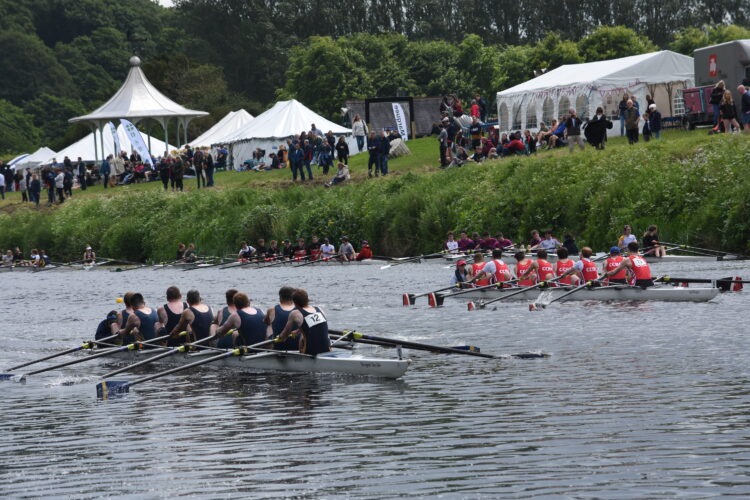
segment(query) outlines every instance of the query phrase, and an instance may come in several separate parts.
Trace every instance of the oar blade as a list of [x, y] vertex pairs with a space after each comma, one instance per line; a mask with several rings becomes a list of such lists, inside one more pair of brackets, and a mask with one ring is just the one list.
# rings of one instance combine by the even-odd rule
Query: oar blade
[[472, 301], [470, 301], [467, 303], [467, 307], [468, 311], [474, 311], [476, 308], [476, 304]]
[[548, 353], [536, 352], [525, 352], [523, 353], [517, 353], [511, 354], [511, 357], [519, 359], [537, 359], [548, 358], [552, 356]]
[[0, 381], [9, 381], [24, 384], [26, 383], [26, 378], [25, 374], [2, 373], [4, 374], [0, 374]]
[[410, 294], [406, 293], [402, 295], [403, 306], [407, 307], [415, 304], [415, 300], [416, 298], [414, 294]]
[[393, 264], [387, 264], [389, 265], [380, 266], [381, 271], [382, 270], [387, 269], [393, 266], [391, 265]]
[[130, 382], [126, 381], [113, 381], [115, 380], [108, 381], [104, 380], [96, 385], [97, 398], [102, 399], [107, 399], [111, 397], [115, 397], [129, 392]]

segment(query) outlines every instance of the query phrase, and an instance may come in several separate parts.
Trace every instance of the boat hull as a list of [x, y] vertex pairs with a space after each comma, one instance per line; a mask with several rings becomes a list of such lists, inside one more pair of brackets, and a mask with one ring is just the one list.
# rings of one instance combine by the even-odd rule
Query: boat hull
[[[410, 363], [409, 359], [389, 359], [365, 357], [338, 351], [314, 357], [294, 352], [285, 352], [264, 352], [239, 356], [231, 356], [202, 366], [221, 367], [242, 373], [262, 372], [329, 373], [392, 379], [400, 378], [407, 370]], [[178, 366], [187, 364], [216, 355], [219, 351], [208, 350], [187, 354], [179, 353], [154, 361], [153, 366]], [[106, 357], [106, 359], [124, 362], [136, 362], [144, 360], [163, 351], [159, 350], [129, 351], [119, 352]]]
[[[706, 302], [716, 297], [721, 291], [717, 288], [652, 287], [645, 289], [637, 287], [613, 286], [580, 290], [561, 299], [560, 302], [567, 301], [657, 301], [680, 302]], [[454, 297], [458, 299], [487, 301], [517, 292], [520, 288], [493, 289], [491, 288], [458, 294], [450, 293], [442, 294], [446, 298]], [[532, 301], [537, 299], [542, 292], [539, 288], [533, 288], [508, 298], [507, 301]], [[573, 288], [550, 288], [552, 300], [572, 290]]]

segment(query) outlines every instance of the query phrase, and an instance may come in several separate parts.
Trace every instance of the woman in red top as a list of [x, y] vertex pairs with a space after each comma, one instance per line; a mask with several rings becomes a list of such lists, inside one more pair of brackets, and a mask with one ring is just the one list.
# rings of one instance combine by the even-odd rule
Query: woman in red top
[[372, 259], [373, 255], [371, 249], [367, 240], [363, 240], [361, 249], [356, 258], [357, 261]]

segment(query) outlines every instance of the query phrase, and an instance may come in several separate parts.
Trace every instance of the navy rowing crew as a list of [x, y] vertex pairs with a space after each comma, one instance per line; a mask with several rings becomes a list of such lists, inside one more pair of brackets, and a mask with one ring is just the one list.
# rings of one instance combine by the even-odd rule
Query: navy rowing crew
[[533, 286], [543, 282], [554, 281], [553, 286], [557, 284], [574, 286], [584, 284], [594, 286], [624, 284], [646, 288], [654, 285], [650, 267], [639, 251], [639, 244], [632, 240], [628, 245], [628, 257], [621, 256], [619, 247], [612, 247], [603, 265], [600, 273], [590, 247], [582, 247], [577, 263], [569, 258], [567, 250], [561, 247], [557, 252], [558, 260], [554, 265], [547, 260], [548, 255], [545, 250], [539, 250], [534, 260], [527, 257], [524, 251], [518, 251], [513, 255], [517, 262], [514, 271], [502, 260], [503, 250], [495, 248], [492, 252], [492, 260], [485, 261], [484, 253], [480, 250], [474, 254], [474, 262], [469, 266], [465, 260], [459, 260], [450, 280], [450, 285], [477, 286], [486, 286], [498, 283], [506, 283], [508, 287], [512, 282], [519, 286]]
[[156, 310], [148, 307], [142, 294], [131, 292], [124, 294], [122, 301], [126, 307], [121, 311], [110, 311], [105, 319], [97, 326], [96, 339], [101, 339], [115, 334], [117, 338], [112, 344], [123, 345], [152, 341], [158, 337], [167, 337], [165, 341], [160, 341], [159, 345], [173, 347], [184, 343], [203, 342], [210, 338], [210, 346], [227, 349], [243, 346], [251, 346], [273, 340], [273, 350], [296, 351], [313, 356], [330, 351], [327, 317], [319, 307], [311, 305], [306, 291], [285, 286], [279, 290], [279, 303], [265, 311], [253, 306], [247, 294], [231, 289], [225, 293], [226, 304], [215, 313], [209, 305], [205, 304], [198, 290], [189, 290], [184, 302], [179, 288], [172, 286], [166, 290], [166, 302]]

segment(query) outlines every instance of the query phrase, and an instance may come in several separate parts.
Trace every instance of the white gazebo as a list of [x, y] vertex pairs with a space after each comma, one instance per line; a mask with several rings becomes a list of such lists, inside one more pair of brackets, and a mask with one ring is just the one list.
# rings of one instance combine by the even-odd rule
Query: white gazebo
[[[136, 56], [132, 56], [129, 61], [131, 67], [124, 83], [118, 91], [105, 103], [90, 114], [76, 117], [69, 120], [71, 122], [87, 122], [92, 126], [96, 159], [99, 160], [99, 151], [104, 152], [104, 145], [103, 132], [108, 123], [115, 120], [124, 119], [136, 124], [147, 119], [152, 119], [160, 123], [164, 131], [164, 144], [168, 144], [168, 129], [170, 121], [174, 120], [176, 124], [176, 142], [177, 146], [187, 143], [187, 126], [193, 118], [209, 115], [205, 112], [188, 109], [174, 102], [157, 90], [148, 80], [140, 67], [142, 61]], [[180, 143], [180, 128], [182, 128], [183, 140]], [[150, 151], [150, 140], [148, 146]]]
[[500, 130], [535, 129], [542, 120], [549, 125], [551, 120], [566, 114], [570, 108], [575, 109], [579, 117], [585, 119], [593, 115], [597, 107], [601, 106], [609, 117], [616, 119], [619, 112], [618, 106], [623, 94], [635, 95], [640, 103], [645, 106], [645, 95], [651, 94], [665, 117], [671, 116], [672, 100], [678, 89], [692, 86], [694, 79], [693, 58], [666, 50], [611, 60], [561, 66], [538, 77], [497, 93], [497, 107]]

